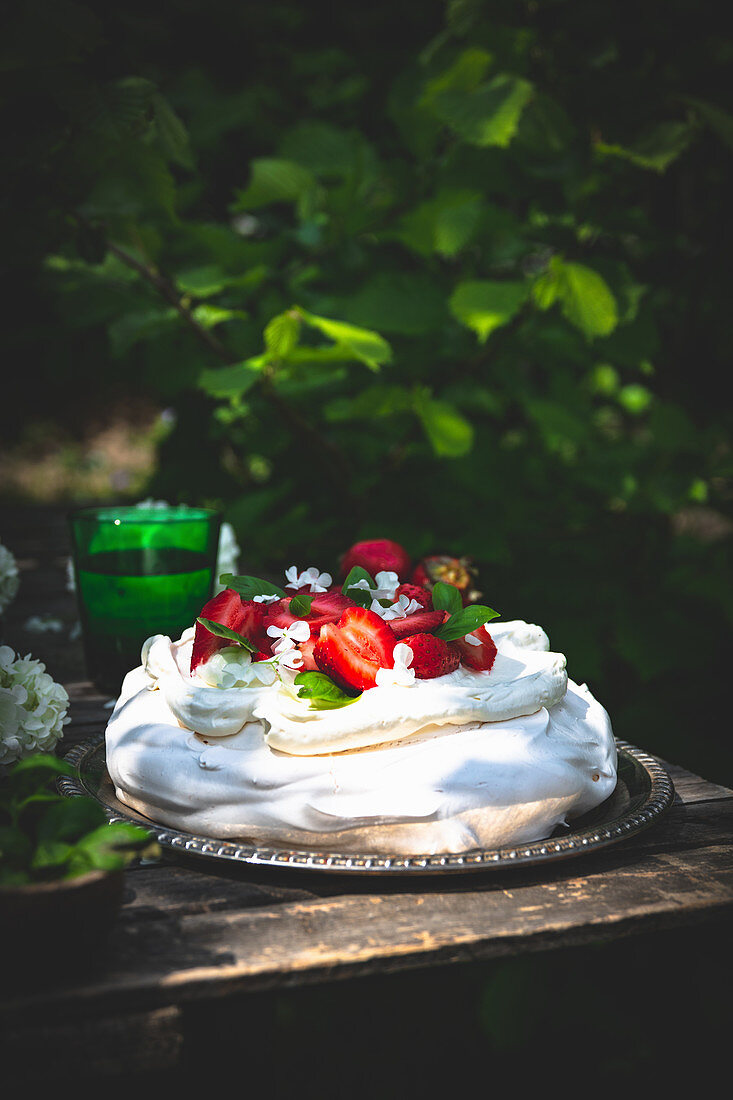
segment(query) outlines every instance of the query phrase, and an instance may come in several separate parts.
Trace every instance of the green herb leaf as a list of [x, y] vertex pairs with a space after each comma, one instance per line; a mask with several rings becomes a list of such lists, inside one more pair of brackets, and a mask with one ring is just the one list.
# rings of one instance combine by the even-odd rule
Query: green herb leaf
[[365, 580], [371, 589], [376, 588], [376, 582], [364, 568], [359, 566], [354, 566], [349, 572], [342, 586], [342, 594], [346, 595], [359, 605], [363, 607], [370, 606], [372, 597], [370, 591], [361, 587], [357, 588], [353, 586], [360, 580]]
[[464, 608], [456, 612], [444, 623], [433, 631], [434, 635], [445, 641], [453, 641], [473, 632], [487, 622], [499, 616], [499, 612], [495, 611], [488, 606], [475, 604]]
[[324, 709], [336, 709], [347, 705], [355, 701], [361, 695], [350, 695], [342, 689], [325, 673], [313, 671], [297, 673], [294, 681], [299, 690], [298, 694], [299, 698], [310, 700], [310, 708], [319, 710]]
[[291, 598], [289, 605], [289, 612], [299, 618], [304, 617], [310, 614], [313, 597], [305, 594], [298, 593]]
[[253, 599], [257, 595], [276, 595], [280, 598], [284, 598], [286, 594], [284, 590], [276, 585], [256, 577], [245, 575], [235, 575], [228, 572], [219, 576], [219, 583], [237, 592], [245, 600]]
[[448, 611], [451, 616], [463, 610], [463, 602], [458, 588], [454, 585], [441, 581], [436, 581], [432, 590], [432, 597], [433, 607], [437, 610], [443, 610]]
[[252, 653], [256, 653], [257, 649], [249, 639], [235, 631], [214, 621], [204, 617], [199, 616], [196, 621], [201, 623], [208, 631], [216, 636], [232, 641], [241, 645]]

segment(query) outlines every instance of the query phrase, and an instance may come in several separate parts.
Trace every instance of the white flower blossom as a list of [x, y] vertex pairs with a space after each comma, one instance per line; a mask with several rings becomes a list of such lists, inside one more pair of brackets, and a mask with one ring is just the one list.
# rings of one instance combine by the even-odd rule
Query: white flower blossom
[[258, 594], [253, 597], [253, 601], [259, 603], [268, 604], [276, 602], [281, 598], [276, 594]]
[[6, 766], [37, 752], [52, 753], [63, 732], [63, 728], [69, 721], [67, 714], [69, 698], [64, 688], [53, 680], [43, 663], [28, 656], [21, 658], [7, 645], [0, 647], [0, 766]]
[[401, 594], [397, 601], [388, 607], [385, 607], [376, 600], [373, 601], [370, 609], [387, 621], [399, 618], [404, 618], [408, 615], [423, 609], [421, 604], [403, 594]]
[[326, 572], [321, 573], [316, 566], [312, 566], [299, 574], [296, 566], [290, 566], [285, 572], [287, 583], [285, 587], [298, 590], [305, 587], [312, 593], [325, 592], [332, 583], [332, 576]]
[[410, 686], [415, 683], [416, 673], [410, 666], [413, 660], [414, 654], [410, 646], [401, 642], [396, 644], [393, 651], [394, 667], [390, 668], [381, 667], [377, 670], [375, 679], [377, 687], [394, 686]]
[[17, 563], [15, 557], [9, 549], [0, 543], [0, 614], [4, 611], [14, 599], [18, 591], [20, 581]]
[[274, 655], [295, 649], [297, 643], [306, 641], [310, 636], [310, 625], [303, 620], [297, 620], [285, 628], [274, 625], [267, 626], [267, 635], [278, 640], [272, 643], [271, 648]]
[[392, 571], [381, 571], [376, 574], [374, 586], [370, 586], [368, 581], [363, 577], [349, 586], [349, 590], [353, 588], [368, 591], [371, 596], [373, 601], [388, 600], [393, 601], [396, 590], [400, 583], [398, 574]]
[[296, 647], [280, 652], [278, 662], [279, 666], [291, 670], [296, 670], [302, 667], [304, 660], [302, 652]]

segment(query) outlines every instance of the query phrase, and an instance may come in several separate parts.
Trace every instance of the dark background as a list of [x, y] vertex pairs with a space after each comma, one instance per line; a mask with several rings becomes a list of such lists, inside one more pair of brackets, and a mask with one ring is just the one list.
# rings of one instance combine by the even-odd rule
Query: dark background
[[[609, 708], [617, 735], [720, 783], [733, 782], [729, 725], [731, 462], [726, 376], [730, 366], [730, 193], [733, 126], [730, 74], [733, 40], [716, 5], [690, 3], [473, 2], [354, 5], [175, 1], [169, 4], [28, 3], [12, 15], [2, 48], [4, 377], [0, 414], [1, 503], [61, 507], [94, 500], [160, 498], [221, 506], [237, 532], [244, 572], [276, 572], [295, 561], [333, 570], [339, 553], [362, 535], [396, 537], [417, 557], [434, 551], [474, 557], [485, 599], [505, 617], [541, 622], [571, 670]], [[705, 1051], [720, 1021], [694, 935], [555, 956], [262, 1001], [269, 1036], [345, 1044], [343, 1006], [348, 992], [361, 1029], [382, 1012], [392, 1042], [403, 1025], [416, 1052], [435, 1040], [423, 1006], [432, 999], [448, 1059], [482, 1056], [512, 1065], [535, 1047], [547, 1058], [573, 1034], [582, 1045], [601, 1034], [606, 1075], [653, 1074], [669, 1043]], [[323, 356], [312, 329], [301, 325], [299, 347], [317, 350], [309, 360], [267, 345], [264, 328], [293, 305], [382, 334], [393, 354], [380, 371]], [[525, 296], [483, 343], [452, 297], [463, 283], [525, 287]], [[675, 1017], [675, 990], [666, 987], [665, 954], [689, 951], [688, 996], [706, 1003], [696, 1021]], [[497, 138], [476, 139], [481, 125], [495, 120], [508, 90], [529, 96]], [[254, 188], [260, 158], [285, 161], [285, 178]], [[267, 371], [253, 380], [250, 362], [268, 349]], [[658, 991], [647, 1015], [642, 988]], [[236, 378], [216, 372], [244, 362]]]

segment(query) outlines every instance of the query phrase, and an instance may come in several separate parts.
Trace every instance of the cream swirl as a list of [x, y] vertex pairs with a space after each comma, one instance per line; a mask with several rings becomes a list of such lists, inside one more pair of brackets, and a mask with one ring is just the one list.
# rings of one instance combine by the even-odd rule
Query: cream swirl
[[372, 746], [415, 734], [427, 728], [509, 720], [554, 705], [564, 696], [568, 680], [564, 655], [550, 652], [546, 634], [538, 626], [516, 621], [503, 624], [491, 632], [497, 644], [497, 655], [490, 673], [474, 671], [463, 666], [448, 675], [409, 683], [386, 683], [364, 691], [354, 702], [336, 710], [313, 710], [308, 702], [300, 699], [290, 677], [265, 684], [256, 664], [236, 666], [239, 679], [235, 688], [219, 672], [221, 686], [210, 686], [217, 682], [207, 670], [192, 676], [189, 671], [193, 632], [187, 631], [177, 643], [160, 634], [147, 641], [143, 650], [143, 666], [152, 686], [160, 689], [170, 710], [182, 726], [209, 738], [237, 734], [249, 720], [261, 720], [265, 726], [268, 746], [294, 755], [311, 755]]

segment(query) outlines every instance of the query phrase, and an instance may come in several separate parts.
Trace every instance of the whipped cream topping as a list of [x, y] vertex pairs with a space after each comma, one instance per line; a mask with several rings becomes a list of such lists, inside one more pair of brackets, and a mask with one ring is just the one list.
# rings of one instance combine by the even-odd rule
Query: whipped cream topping
[[206, 737], [228, 736], [239, 731], [247, 722], [257, 718], [265, 723], [267, 744], [274, 748], [297, 755], [311, 755], [373, 746], [418, 732], [425, 727], [501, 721], [533, 713], [543, 707], [551, 707], [564, 696], [568, 679], [564, 655], [550, 652], [546, 634], [539, 627], [511, 621], [492, 633], [498, 649], [491, 673], [477, 672], [461, 665], [453, 673], [433, 679], [389, 682], [386, 677], [343, 709], [317, 711], [298, 696], [291, 678], [285, 677], [264, 685], [258, 677], [258, 663], [251, 664], [251, 677], [244, 687], [211, 686], [208, 671], [188, 675], [193, 637], [188, 630], [177, 643], [162, 635], [149, 639], [143, 651], [143, 664], [152, 688], [162, 692], [171, 711], [181, 725]]
[[157, 822], [214, 837], [245, 837], [255, 842], [288, 843], [335, 850], [428, 854], [527, 842], [548, 836], [557, 825], [596, 806], [612, 792], [616, 782], [616, 748], [609, 717], [587, 688], [568, 680], [563, 654], [551, 653], [546, 633], [532, 624], [513, 622], [490, 627], [499, 652], [489, 674], [462, 668], [447, 676], [408, 683], [385, 682], [341, 709], [318, 712], [297, 697], [291, 681], [262, 682], [263, 670], [245, 660], [234, 669], [211, 670], [189, 675], [191, 631], [176, 642], [160, 635], [146, 643], [141, 667], [128, 674], [106, 731], [107, 765], [119, 799]]

